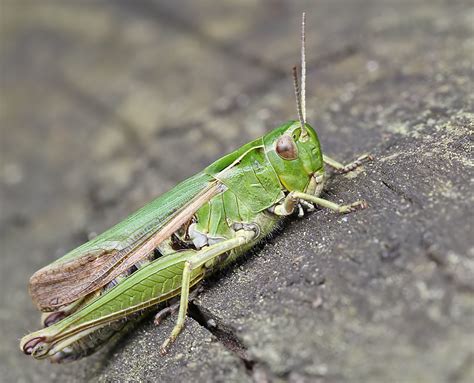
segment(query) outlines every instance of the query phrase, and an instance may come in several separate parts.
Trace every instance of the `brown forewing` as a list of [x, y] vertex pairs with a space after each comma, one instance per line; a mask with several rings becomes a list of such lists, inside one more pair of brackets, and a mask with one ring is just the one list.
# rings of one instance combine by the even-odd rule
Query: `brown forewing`
[[54, 311], [77, 300], [104, 286], [138, 262], [148, 256], [159, 244], [182, 226], [203, 204], [222, 191], [221, 183], [213, 182], [195, 198], [182, 208], [159, 230], [153, 233], [140, 242], [120, 251], [116, 249], [107, 250], [99, 249], [86, 253], [82, 256], [66, 262], [51, 265], [39, 270], [30, 278], [29, 291], [33, 301], [40, 311]]

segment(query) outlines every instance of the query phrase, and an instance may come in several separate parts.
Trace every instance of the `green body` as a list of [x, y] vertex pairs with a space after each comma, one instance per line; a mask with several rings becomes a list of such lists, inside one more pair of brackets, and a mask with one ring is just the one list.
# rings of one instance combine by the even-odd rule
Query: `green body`
[[[307, 192], [317, 196], [323, 185], [315, 186], [312, 182], [314, 176], [323, 174], [323, 160], [318, 139], [313, 129], [307, 124], [302, 134], [300, 122], [290, 121], [262, 137], [247, 144], [218, 160], [196, 175], [156, 199], [114, 227], [74, 250], [41, 271], [46, 275], [53, 274], [57, 270], [62, 271], [64, 266], [91, 253], [100, 256], [103, 251], [117, 251], [117, 254], [132, 249], [163, 228], [168, 221], [213, 183], [220, 185], [219, 193], [201, 204], [192, 216], [188, 217], [193, 226], [193, 234], [207, 242], [204, 246], [214, 246], [220, 242], [234, 237], [239, 227], [246, 224], [258, 228], [258, 235], [243, 246], [232, 250], [210, 263], [193, 270], [191, 277], [191, 285], [195, 285], [209, 273], [233, 260], [271, 233], [282, 216], [272, 214], [272, 208], [281, 203], [289, 192]], [[157, 246], [162, 256], [157, 259], [149, 257], [141, 261], [137, 270], [128, 276], [122, 275], [107, 279], [96, 291], [79, 296], [69, 316], [50, 326], [24, 337], [21, 344], [23, 350], [37, 358], [51, 357], [57, 361], [79, 357], [76, 345], [87, 335], [91, 336], [105, 326], [179, 295], [184, 265], [202, 246], [193, 248], [187, 225], [174, 234], [191, 247], [185, 250], [174, 250], [171, 236]], [[294, 144], [290, 149], [297, 153], [297, 158], [289, 160], [282, 157], [275, 148], [282, 136]], [[46, 283], [43, 287], [41, 279], [34, 287], [40, 291], [51, 291]], [[112, 288], [103, 288], [109, 282], [117, 285]], [[28, 352], [25, 345], [35, 343]], [[99, 342], [92, 342], [95, 349]]]

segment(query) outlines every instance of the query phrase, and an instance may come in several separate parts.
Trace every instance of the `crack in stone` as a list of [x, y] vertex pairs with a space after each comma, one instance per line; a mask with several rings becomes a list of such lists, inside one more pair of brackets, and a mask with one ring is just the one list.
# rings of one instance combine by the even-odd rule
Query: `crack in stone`
[[248, 355], [248, 351], [242, 340], [238, 337], [234, 328], [213, 314], [207, 308], [190, 301], [188, 309], [188, 316], [193, 319], [217, 338], [217, 339], [223, 346], [234, 354], [241, 360], [249, 375], [253, 374], [255, 366], [258, 363]]
[[394, 185], [382, 179], [381, 181], [383, 185], [396, 195], [402, 198], [408, 202], [412, 205], [414, 205], [420, 208], [422, 208], [422, 204], [416, 199], [408, 195], [402, 190]]

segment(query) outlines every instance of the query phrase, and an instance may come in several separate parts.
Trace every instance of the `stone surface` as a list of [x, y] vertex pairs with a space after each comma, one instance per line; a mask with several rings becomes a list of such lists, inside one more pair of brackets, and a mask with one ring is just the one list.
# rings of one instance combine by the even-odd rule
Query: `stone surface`
[[[137, 1], [97, 2], [2, 0], [0, 18], [1, 101], [0, 105], [1, 163], [0, 177], [1, 311], [0, 376], [2, 381], [134, 381], [447, 382], [474, 381], [474, 272], [472, 172], [474, 12], [468, 1], [385, 1], [251, 2]], [[38, 316], [27, 293], [27, 280], [34, 271], [103, 230], [218, 157], [295, 116], [290, 67], [299, 62], [299, 22], [301, 10], [307, 11], [308, 71], [308, 118], [318, 132], [325, 152], [345, 162], [368, 150], [377, 158], [358, 171], [331, 178], [324, 195], [334, 201], [368, 200], [371, 208], [343, 217], [321, 209], [301, 219], [293, 219], [264, 245], [231, 268], [206, 282], [206, 289], [191, 308], [184, 333], [166, 357], [159, 356], [158, 347], [173, 326], [172, 319], [155, 328], [150, 317], [121, 341], [78, 363], [55, 366], [29, 359], [18, 351], [19, 338], [38, 327]]]

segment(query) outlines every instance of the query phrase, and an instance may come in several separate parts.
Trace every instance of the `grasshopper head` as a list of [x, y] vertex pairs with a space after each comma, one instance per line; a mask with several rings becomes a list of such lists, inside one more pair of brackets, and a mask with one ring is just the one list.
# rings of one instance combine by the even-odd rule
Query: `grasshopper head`
[[299, 80], [297, 68], [293, 66], [293, 76], [297, 109], [299, 120], [286, 123], [263, 137], [266, 153], [282, 185], [289, 191], [299, 191], [318, 196], [322, 191], [324, 179], [323, 159], [319, 140], [315, 131], [306, 121], [306, 90], [305, 29], [305, 13], [303, 13], [301, 31], [301, 83]]
[[270, 162], [273, 167], [283, 186], [289, 191], [299, 191], [314, 194], [319, 193], [322, 186], [324, 170], [322, 154], [318, 137], [315, 131], [310, 125], [306, 124], [303, 130], [299, 121], [290, 121], [269, 133], [263, 137], [266, 152]]

